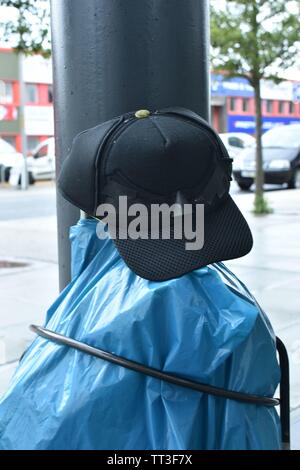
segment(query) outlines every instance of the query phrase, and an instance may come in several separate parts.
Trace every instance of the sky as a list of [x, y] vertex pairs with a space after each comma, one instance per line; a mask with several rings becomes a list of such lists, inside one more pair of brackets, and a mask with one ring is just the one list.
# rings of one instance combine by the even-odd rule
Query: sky
[[[289, 80], [293, 80], [300, 81], [300, 49], [298, 56], [293, 67], [280, 71], [280, 77]], [[287, 0], [286, 5], [289, 13], [298, 14], [299, 0]], [[215, 8], [223, 10], [226, 6], [227, 0], [208, 0], [213, 4]], [[272, 19], [269, 19], [270, 24], [266, 25], [272, 30]], [[300, 19], [299, 21], [299, 32], [300, 30]], [[299, 34], [299, 42], [300, 40], [300, 32]]]
[[[35, 16], [31, 13], [27, 12], [25, 17], [27, 21], [31, 23], [32, 29], [32, 35], [34, 38], [34, 34], [38, 39], [40, 36], [40, 30], [39, 26], [41, 23], [41, 19], [38, 17], [45, 15], [45, 18], [47, 18], [47, 24], [50, 13], [50, 0], [35, 0], [35, 6], [39, 8], [39, 12], [38, 16]], [[7, 22], [12, 22], [16, 23], [18, 19], [19, 14], [17, 9], [12, 7], [1, 6], [1, 0], [0, 1], [0, 47], [5, 47], [14, 46], [13, 37], [11, 43], [5, 42], [2, 36], [3, 31], [1, 27], [1, 23], [4, 24]], [[47, 39], [43, 45], [47, 49], [49, 49], [50, 45]], [[42, 24], [45, 26], [45, 19]]]

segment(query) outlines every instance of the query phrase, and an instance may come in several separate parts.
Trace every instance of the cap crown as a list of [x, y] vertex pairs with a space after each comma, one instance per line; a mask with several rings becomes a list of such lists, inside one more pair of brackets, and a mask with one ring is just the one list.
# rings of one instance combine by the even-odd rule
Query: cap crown
[[130, 182], [136, 186], [158, 195], [167, 195], [175, 191], [193, 188], [206, 179], [211, 172], [216, 160], [216, 147], [213, 141], [195, 124], [170, 115], [153, 115], [143, 119], [134, 119], [128, 123], [107, 149], [103, 169], [105, 177], [119, 173]]
[[[99, 204], [120, 195], [134, 194], [142, 202], [144, 197], [149, 202], [157, 202], [157, 198], [171, 202], [180, 190], [189, 202], [193, 202], [196, 197], [206, 192], [209, 181], [213, 179], [208, 197], [212, 201], [216, 193], [220, 195], [220, 184], [223, 193], [228, 192], [231, 170], [231, 161], [220, 139], [210, 126], [193, 112], [180, 108], [170, 108], [139, 118], [132, 112], [81, 133], [74, 139], [70, 153], [65, 161], [58, 181], [58, 185], [65, 198], [91, 215], [95, 215]], [[214, 178], [216, 168], [220, 170]]]

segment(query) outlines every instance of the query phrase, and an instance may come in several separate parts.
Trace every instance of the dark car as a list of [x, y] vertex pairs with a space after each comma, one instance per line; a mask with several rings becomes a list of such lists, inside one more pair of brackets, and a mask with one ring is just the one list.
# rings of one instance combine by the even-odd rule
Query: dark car
[[[287, 184], [289, 188], [300, 188], [300, 124], [293, 124], [289, 125], [275, 127], [262, 135], [263, 158], [264, 180], [266, 184]], [[250, 188], [254, 181], [255, 175], [255, 169], [256, 147], [255, 145], [242, 151], [233, 164], [233, 175], [238, 184], [241, 189], [246, 190]]]

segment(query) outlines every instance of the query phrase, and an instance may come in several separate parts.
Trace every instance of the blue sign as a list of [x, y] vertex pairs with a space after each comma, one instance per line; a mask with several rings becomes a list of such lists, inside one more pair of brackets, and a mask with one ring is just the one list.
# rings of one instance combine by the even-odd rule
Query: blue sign
[[[232, 116], [228, 116], [227, 127], [227, 132], [245, 132], [251, 134], [255, 133], [255, 116], [234, 115], [230, 115]], [[296, 124], [300, 124], [300, 118], [280, 117], [263, 117], [263, 124], [262, 128], [263, 132], [267, 131], [273, 127], [280, 125]]]
[[254, 96], [253, 89], [247, 80], [243, 78], [227, 78], [220, 74], [211, 74], [211, 94], [214, 96], [231, 96], [250, 97]]

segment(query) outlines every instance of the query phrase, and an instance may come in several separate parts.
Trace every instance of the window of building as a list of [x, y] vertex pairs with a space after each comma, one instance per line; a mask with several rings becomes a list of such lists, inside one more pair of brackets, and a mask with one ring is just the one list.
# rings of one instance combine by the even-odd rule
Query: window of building
[[247, 98], [243, 98], [242, 101], [242, 108], [243, 112], [248, 112], [249, 110], [249, 99]]
[[50, 85], [48, 87], [48, 101], [49, 103], [53, 103], [53, 87], [54, 86]]
[[285, 102], [283, 101], [279, 101], [278, 106], [278, 110], [279, 114], [283, 114], [285, 110], [284, 107], [285, 109]]
[[295, 106], [294, 102], [290, 101], [289, 100], [288, 106], [288, 110], [289, 114], [294, 114], [295, 110]]
[[28, 152], [30, 153], [34, 152], [34, 151], [39, 144], [40, 142], [39, 137], [34, 136], [30, 136], [28, 137], [27, 138], [27, 142]]
[[236, 98], [232, 97], [230, 97], [229, 101], [229, 105], [230, 111], [235, 111], [236, 109]]
[[271, 100], [266, 100], [266, 112], [268, 113], [272, 113], [273, 111], [273, 101]]
[[0, 81], [0, 103], [5, 104], [9, 104], [13, 103], [13, 86], [11, 82], [5, 82], [1, 80]]
[[38, 101], [38, 86], [35, 84], [26, 84], [26, 99], [27, 103], [37, 103]]

